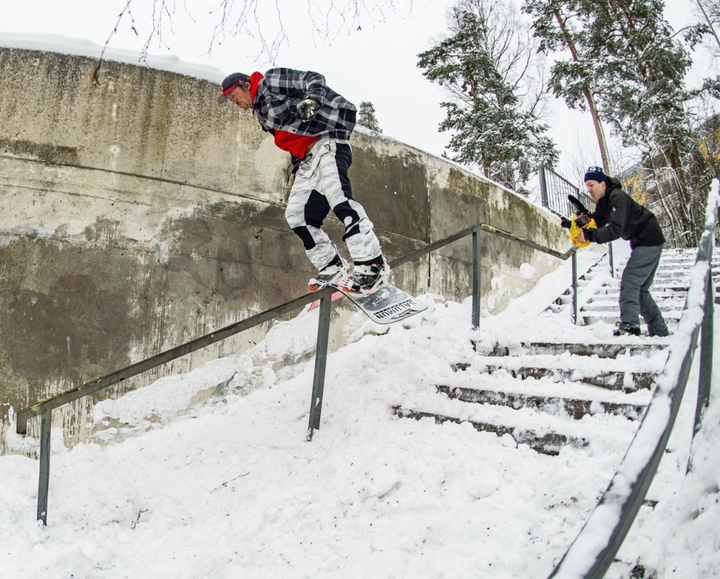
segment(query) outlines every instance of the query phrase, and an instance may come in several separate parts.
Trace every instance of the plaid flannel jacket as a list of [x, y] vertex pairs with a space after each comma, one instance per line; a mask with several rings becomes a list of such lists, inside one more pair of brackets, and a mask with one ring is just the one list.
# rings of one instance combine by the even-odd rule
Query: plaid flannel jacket
[[[267, 71], [259, 84], [253, 103], [253, 110], [264, 131], [285, 131], [301, 135], [324, 136], [348, 141], [356, 123], [356, 107], [326, 85], [323, 75], [310, 71], [300, 71], [287, 68], [274, 68]], [[298, 116], [297, 104], [305, 98], [314, 98], [320, 105], [315, 115], [310, 120], [303, 120]]]

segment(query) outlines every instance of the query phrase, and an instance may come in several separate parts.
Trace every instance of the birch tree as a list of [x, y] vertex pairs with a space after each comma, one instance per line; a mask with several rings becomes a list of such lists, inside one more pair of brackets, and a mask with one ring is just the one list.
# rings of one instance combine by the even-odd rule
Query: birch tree
[[[258, 58], [262, 57], [270, 62], [275, 62], [280, 49], [290, 43], [290, 31], [302, 26], [302, 33], [318, 42], [329, 43], [340, 34], [361, 30], [363, 26], [373, 25], [384, 21], [391, 14], [412, 12], [415, 0], [124, 0], [114, 26], [110, 32], [92, 79], [97, 82], [105, 51], [114, 36], [123, 27], [129, 28], [145, 42], [140, 54], [145, 58], [152, 46], [169, 48], [166, 38], [168, 32], [172, 31], [174, 22], [181, 14], [195, 21], [203, 20], [212, 28], [207, 39], [207, 54], [219, 45], [237, 36], [246, 36], [255, 40]], [[298, 13], [302, 16], [302, 25], [298, 23]]]

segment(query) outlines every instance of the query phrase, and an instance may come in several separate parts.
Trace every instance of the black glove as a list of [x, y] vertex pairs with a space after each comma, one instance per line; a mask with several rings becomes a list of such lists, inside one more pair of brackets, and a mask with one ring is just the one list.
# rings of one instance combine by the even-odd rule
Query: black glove
[[314, 99], [309, 97], [304, 99], [297, 104], [297, 110], [299, 115], [301, 119], [305, 120], [309, 120], [314, 116], [316, 112], [319, 107], [319, 103]]
[[561, 217], [561, 227], [563, 228], [570, 229], [571, 227], [571, 221], [564, 217]]

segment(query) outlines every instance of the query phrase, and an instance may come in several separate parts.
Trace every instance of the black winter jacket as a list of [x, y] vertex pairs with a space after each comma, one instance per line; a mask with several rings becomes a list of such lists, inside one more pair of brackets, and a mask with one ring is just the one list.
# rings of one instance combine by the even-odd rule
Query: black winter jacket
[[597, 203], [596, 210], [592, 215], [599, 229], [587, 229], [583, 231], [585, 238], [589, 241], [600, 243], [606, 243], [621, 238], [629, 240], [632, 248], [640, 246], [655, 246], [664, 244], [665, 239], [656, 217], [651, 211], [640, 205], [621, 189], [621, 184], [616, 178], [611, 178], [605, 194]]

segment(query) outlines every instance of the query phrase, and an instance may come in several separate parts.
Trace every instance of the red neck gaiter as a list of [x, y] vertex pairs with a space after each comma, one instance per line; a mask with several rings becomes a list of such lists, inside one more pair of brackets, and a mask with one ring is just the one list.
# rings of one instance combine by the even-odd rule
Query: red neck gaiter
[[259, 83], [264, 76], [262, 73], [255, 71], [250, 76], [250, 86], [251, 96], [254, 102], [255, 97], [257, 93]]

